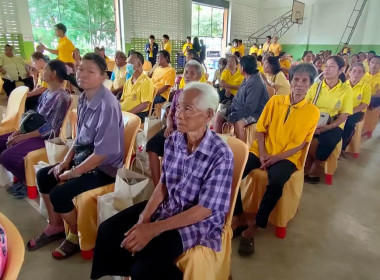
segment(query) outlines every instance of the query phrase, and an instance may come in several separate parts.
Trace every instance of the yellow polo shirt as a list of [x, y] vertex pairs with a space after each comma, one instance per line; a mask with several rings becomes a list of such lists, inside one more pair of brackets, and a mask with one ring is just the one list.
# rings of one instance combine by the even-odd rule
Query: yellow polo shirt
[[262, 49], [264, 53], [266, 53], [270, 51], [270, 47], [271, 43], [269, 45], [266, 41], [263, 45], [263, 48]]
[[165, 44], [164, 45], [164, 50], [165, 50], [169, 52], [171, 55], [172, 47], [172, 46], [170, 42], [169, 41]]
[[262, 56], [263, 50], [264, 49], [259, 49], [257, 53], [258, 56]]
[[279, 56], [279, 54], [280, 54], [282, 50], [282, 46], [278, 43], [271, 43], [270, 47], [269, 48], [269, 52], [273, 52], [274, 54], [274, 56]]
[[[240, 72], [238, 68], [234, 75], [232, 75], [230, 71], [231, 70], [226, 69], [222, 72], [221, 76], [221, 80], [223, 80], [227, 83], [234, 86], [240, 86], [244, 79], [244, 77]], [[236, 94], [238, 90], [234, 89], [232, 89], [230, 90], [232, 95], [236, 95]]]
[[291, 67], [291, 65], [289, 61], [288, 60], [284, 60], [284, 61], [279, 60], [281, 68], [290, 69]]
[[168, 66], [164, 68], [160, 66], [153, 72], [152, 81], [156, 92], [160, 89], [166, 85], [169, 85], [169, 87], [165, 92], [160, 95], [167, 100], [168, 100], [170, 92], [171, 86], [172, 88], [175, 84], [175, 79], [176, 73], [174, 68], [170, 66]]
[[[317, 100], [316, 104], [320, 111], [320, 112], [327, 113], [332, 117], [333, 117], [339, 114], [347, 113], [351, 115], [353, 112], [353, 95], [351, 87], [343, 83], [339, 79], [339, 83], [331, 89], [326, 85], [325, 81], [321, 82], [323, 83], [321, 89], [318, 100]], [[319, 83], [314, 83], [310, 88], [305, 98], [308, 102], [313, 102]], [[343, 130], [344, 126], [344, 122], [340, 126]]]
[[[183, 89], [186, 85], [184, 78], [183, 76], [182, 78], [179, 85], [179, 89]], [[202, 74], [202, 75], [199, 81], [200, 82], [206, 83], [207, 81], [205, 75], [206, 74]]]
[[[256, 131], [261, 132], [265, 134], [264, 139], [265, 147], [268, 155], [274, 155], [285, 152], [289, 150], [297, 147], [306, 142], [307, 143], [311, 141], [319, 119], [319, 111], [317, 107], [304, 99], [295, 105], [291, 105], [290, 99], [290, 95], [276, 95], [269, 99], [256, 125]], [[297, 169], [302, 169], [302, 159], [301, 161], [302, 149], [286, 159], [296, 164]], [[259, 157], [258, 141], [255, 139], [249, 151]]]
[[42, 79], [44, 71], [45, 70], [40, 70], [38, 76], [37, 82], [37, 86], [40, 87], [49, 88], [49, 85], [44, 81]]
[[73, 57], [73, 53], [75, 49], [75, 47], [71, 41], [65, 36], [61, 38], [59, 38], [58, 43], [57, 52], [58, 50], [58, 55], [57, 59], [58, 59], [66, 63], [75, 63], [75, 61]]
[[375, 95], [380, 88], [380, 72], [374, 75], [372, 75], [368, 72], [366, 73], [365, 73], [361, 80], [362, 81], [365, 83], [367, 83], [371, 88], [371, 95]]
[[243, 43], [242, 45], [235, 48], [236, 47], [232, 47], [231, 50], [231, 54], [233, 55], [236, 53], [234, 52], [239, 52], [242, 58], [245, 54], [245, 47]]
[[[152, 82], [145, 73], [141, 73], [134, 84], [132, 84], [132, 77], [126, 81], [123, 87], [123, 93], [120, 100], [121, 110], [127, 112], [131, 110], [140, 104], [146, 102], [153, 103], [153, 97], [154, 87]], [[143, 111], [144, 112], [149, 111], [149, 106]]]
[[182, 49], [185, 56], [187, 55], [187, 51], [186, 50], [188, 45], [189, 47], [189, 49], [193, 49], [193, 44], [191, 43], [186, 43], [183, 45], [183, 49]]
[[249, 53], [250, 55], [254, 53], [256, 53], [257, 54], [259, 49], [258, 48], [253, 46], [252, 48], [251, 46]]
[[[353, 108], [354, 108], [360, 105], [362, 102], [368, 105], [369, 105], [371, 97], [371, 90], [370, 86], [362, 81], [358, 82], [354, 87], [351, 86], [350, 81], [351, 80], [347, 80], [346, 83], [349, 87], [351, 87], [353, 94]], [[366, 112], [366, 109], [364, 109], [363, 112]]]
[[369, 64], [367, 59], [366, 58], [363, 62], [364, 67], [366, 72], [369, 72]]
[[123, 86], [126, 80], [127, 71], [126, 69], [126, 65], [123, 66], [119, 68], [117, 65], [115, 65], [113, 71], [114, 80], [113, 81], [113, 90], [117, 89]]
[[289, 82], [282, 71], [281, 71], [275, 75], [271, 75], [267, 73], [264, 73], [268, 81], [269, 81], [275, 84], [274, 85], [279, 87], [276, 92], [276, 95], [286, 95], [290, 94], [291, 91]]

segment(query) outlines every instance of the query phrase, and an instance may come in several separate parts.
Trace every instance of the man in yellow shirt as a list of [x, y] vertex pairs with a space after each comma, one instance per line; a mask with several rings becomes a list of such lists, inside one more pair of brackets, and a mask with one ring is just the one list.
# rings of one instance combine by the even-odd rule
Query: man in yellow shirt
[[256, 43], [254, 44], [253, 45], [250, 49], [249, 54], [250, 55], [254, 54], [253, 53], [257, 54], [259, 49], [257, 44]]
[[269, 48], [269, 52], [273, 52], [274, 54], [274, 56], [279, 56], [279, 55], [282, 51], [282, 47], [278, 42], [278, 37], [276, 36], [274, 36], [273, 41], [270, 45]]
[[112, 91], [115, 96], [119, 96], [118, 95], [123, 89], [124, 84], [127, 79], [127, 71], [126, 67], [127, 63], [127, 59], [126, 54], [120, 51], [116, 51], [115, 56], [115, 65], [110, 79], [113, 83], [112, 87]]
[[166, 50], [162, 50], [158, 52], [158, 66], [153, 73], [152, 80], [155, 90], [155, 96], [153, 106], [157, 103], [161, 103], [165, 102], [169, 100], [170, 89], [175, 85], [175, 79], [176, 73], [174, 68], [170, 66], [170, 54]]
[[138, 52], [132, 52], [128, 58], [127, 63], [127, 70], [131, 77], [124, 84], [123, 88], [123, 92], [120, 100], [121, 110], [135, 114], [141, 118], [142, 124], [149, 113], [149, 106], [153, 101], [154, 87], [152, 81], [146, 75], [143, 70], [144, 58], [142, 54]]
[[266, 53], [270, 52], [271, 40], [272, 39], [271, 36], [267, 36], [266, 39], [266, 41], [263, 46], [262, 51], [263, 49], [263, 54], [267, 54]]
[[376, 55], [375, 51], [369, 51], [366, 55], [366, 57], [368, 58], [364, 59], [363, 64], [366, 70], [367, 73], [369, 71], [369, 67], [371, 59], [375, 56], [376, 56]]
[[374, 56], [371, 60], [369, 67], [369, 72], [365, 73], [362, 79], [362, 81], [370, 85], [371, 89], [371, 101], [369, 105], [369, 109], [371, 110], [375, 108], [380, 106], [380, 56]]
[[76, 60], [74, 58], [79, 55], [78, 52], [72, 42], [65, 36], [67, 29], [65, 25], [61, 23], [59, 23], [55, 25], [55, 33], [58, 38], [58, 44], [57, 49], [50, 49], [45, 46], [46, 45], [40, 44], [44, 50], [46, 50], [53, 54], [57, 55], [57, 59], [70, 64], [74, 65]]
[[236, 55], [236, 52], [239, 52], [241, 58], [242, 57], [245, 55], [245, 47], [243, 43], [242, 44], [242, 40], [235, 39], [231, 42], [233, 43], [233, 47], [231, 49], [231, 53], [232, 55]]
[[164, 34], [161, 42], [161, 50], [164, 50], [168, 51], [171, 56], [172, 46], [169, 40], [169, 36], [166, 34]]
[[187, 50], [189, 49], [193, 49], [193, 44], [191, 42], [191, 37], [189, 36], [187, 36], [186, 42], [183, 46], [182, 51], [184, 56], [188, 55], [187, 54]]

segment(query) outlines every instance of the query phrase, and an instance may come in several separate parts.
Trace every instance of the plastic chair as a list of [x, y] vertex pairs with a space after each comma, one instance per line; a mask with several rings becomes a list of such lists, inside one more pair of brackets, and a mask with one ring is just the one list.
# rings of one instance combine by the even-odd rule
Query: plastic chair
[[72, 138], [74, 139], [76, 138], [77, 128], [77, 108], [73, 109], [72, 108], [70, 115], [70, 119], [69, 119], [72, 131]]
[[105, 79], [107, 80], [104, 80], [103, 84], [107, 89], [111, 90], [113, 85], [113, 82], [111, 80]]
[[364, 135], [368, 138], [371, 138], [372, 136], [373, 131], [374, 131], [379, 120], [380, 112], [380, 107], [379, 107], [372, 110], [368, 109], [365, 116], [364, 121], [364, 123], [362, 131]]
[[107, 63], [107, 70], [109, 71], [113, 71], [113, 70], [115, 66], [115, 61], [113, 60], [108, 60]]
[[6, 110], [5, 116], [0, 125], [0, 135], [1, 135], [19, 130], [19, 125], [22, 115], [25, 110], [25, 103], [28, 91], [29, 91], [28, 87], [22, 86], [13, 90], [10, 95], [8, 100], [8, 104]]
[[[27, 189], [28, 193], [28, 197], [31, 199], [35, 199], [37, 197], [38, 193], [36, 179], [36, 175], [34, 167], [39, 161], [48, 162], [48, 160], [46, 148], [40, 148], [42, 149], [35, 150], [28, 153], [24, 160], [25, 172]], [[67, 111], [61, 127], [59, 137], [64, 141], [66, 141], [65, 131], [67, 125], [69, 121], [69, 117], [70, 115], [73, 102], [73, 98], [71, 97], [70, 103], [69, 107]]]
[[364, 123], [364, 118], [363, 120], [357, 123], [356, 126], [355, 132], [347, 148], [347, 152], [349, 152], [353, 154], [354, 158], [358, 158], [359, 156], [361, 143], [361, 139], [362, 131]]
[[[85, 259], [91, 259], [93, 256], [93, 250], [95, 246], [98, 225], [97, 224], [97, 197], [114, 191], [114, 183], [82, 193], [73, 199], [73, 200], [77, 210], [77, 219], [79, 239], [82, 256]], [[136, 136], [141, 123], [141, 121], [139, 117], [131, 113], [126, 112], [122, 112], [123, 116], [129, 118], [128, 122], [124, 129], [124, 145], [125, 149], [124, 160], [124, 164], [125, 168], [129, 169], [132, 153], [132, 149], [134, 145]]]
[[0, 95], [2, 92], [4, 82], [0, 76]]
[[[286, 237], [286, 230], [288, 222], [293, 219], [297, 211], [300, 199], [302, 194], [304, 182], [304, 166], [310, 145], [311, 143], [303, 148], [301, 157], [302, 161], [302, 168], [294, 172], [284, 186], [282, 195], [269, 217], [269, 222], [276, 226], [276, 236], [282, 239]], [[243, 208], [245, 213], [253, 214], [257, 213], [263, 196], [266, 190], [268, 184], [267, 171], [259, 169], [255, 169], [243, 180], [240, 187], [242, 196]]]
[[24, 261], [25, 247], [22, 237], [20, 233], [14, 224], [4, 215], [0, 211], [0, 222], [4, 228], [5, 232], [6, 232], [8, 245], [7, 247], [8, 253], [8, 257], [4, 273], [1, 279], [4, 280], [13, 280], [17, 279], [22, 265]]
[[148, 72], [152, 70], [152, 65], [150, 61], [146, 60], [144, 60], [143, 69], [144, 72]]
[[181, 255], [176, 261], [177, 266], [183, 273], [183, 280], [197, 280], [201, 279], [206, 280], [215, 280], [228, 279], [230, 274], [231, 260], [231, 246], [232, 234], [231, 223], [237, 195], [243, 172], [248, 156], [248, 148], [245, 143], [238, 139], [224, 135], [219, 135], [230, 147], [234, 155], [234, 166], [230, 208], [225, 220], [225, 224], [223, 228], [222, 237], [222, 248], [220, 252], [216, 252], [209, 248], [199, 245], [188, 250]]

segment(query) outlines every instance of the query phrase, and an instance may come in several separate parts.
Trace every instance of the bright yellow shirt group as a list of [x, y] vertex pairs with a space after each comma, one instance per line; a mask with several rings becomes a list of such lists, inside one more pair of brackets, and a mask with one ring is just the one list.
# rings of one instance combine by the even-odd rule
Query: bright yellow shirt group
[[188, 55], [187, 54], [187, 49], [189, 46], [189, 49], [193, 49], [193, 44], [191, 43], [186, 43], [182, 46], [184, 47], [182, 48], [184, 56]]
[[[361, 81], [358, 83], [353, 87], [351, 86], [350, 81], [349, 79], [346, 83], [349, 87], [351, 87], [353, 95], [353, 108], [357, 107], [358, 106], [362, 103], [369, 105], [371, 97], [371, 90], [370, 86], [362, 81]], [[366, 109], [362, 111], [366, 113]]]
[[168, 42], [162, 46], [165, 48], [162, 48], [170, 53], [168, 54], [171, 54], [172, 48], [172, 46], [170, 42]]
[[[153, 103], [154, 86], [151, 80], [145, 73], [141, 73], [141, 74], [133, 84], [132, 81], [132, 77], [127, 80], [124, 84], [123, 89], [123, 93], [120, 100], [121, 110], [127, 112], [131, 110], [142, 103], [147, 102]], [[142, 111], [144, 112], [149, 110], [149, 107]]]
[[272, 74], [265, 73], [265, 75], [268, 81], [272, 82], [278, 89], [276, 91], [276, 95], [286, 95], [290, 93], [291, 91], [289, 82], [286, 78], [282, 71], [281, 71], [275, 75], [270, 75]]
[[73, 57], [73, 53], [75, 49], [75, 47], [71, 41], [65, 36], [61, 38], [59, 38], [57, 50], [58, 51], [58, 55], [57, 59], [58, 59], [66, 63], [75, 63], [75, 61]]
[[[236, 86], [240, 86], [244, 79], [244, 77], [240, 72], [238, 68], [234, 74], [231, 73], [229, 69], [225, 69], [222, 73], [221, 76], [221, 80], [222, 80], [231, 85]], [[236, 95], [236, 94], [238, 90], [236, 89], [231, 89], [230, 91], [232, 95]]]
[[368, 72], [366, 73], [365, 73], [361, 80], [362, 81], [365, 83], [367, 83], [371, 88], [371, 95], [375, 95], [380, 89], [380, 72], [374, 75], [372, 75]]
[[[317, 125], [320, 114], [318, 108], [314, 105], [306, 101], [305, 99], [294, 105], [291, 104], [290, 99], [290, 95], [276, 95], [269, 99], [256, 125], [256, 131], [265, 134], [264, 140], [266, 151], [269, 155], [275, 155], [297, 147], [306, 142], [310, 142], [313, 137], [314, 131]], [[302, 168], [302, 149], [288, 158], [298, 169]], [[258, 141], [255, 139], [249, 151], [259, 157]]]
[[243, 57], [245, 54], [245, 47], [243, 43], [242, 45], [241, 45], [237, 47], [232, 47], [231, 50], [232, 55], [236, 54], [235, 53], [235, 52], [239, 52], [241, 57]]

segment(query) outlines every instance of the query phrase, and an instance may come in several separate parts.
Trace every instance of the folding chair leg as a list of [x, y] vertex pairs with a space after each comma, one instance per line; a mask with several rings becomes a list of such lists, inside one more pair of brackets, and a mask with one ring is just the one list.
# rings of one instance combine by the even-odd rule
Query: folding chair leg
[[81, 254], [82, 258], [86, 260], [90, 260], [92, 259], [94, 254], [94, 250], [92, 249], [90, 250], [86, 250], [88, 251], [81, 250]]
[[327, 174], [325, 174], [325, 183], [328, 185], [332, 185], [333, 181], [333, 175]]
[[276, 237], [282, 239], [284, 239], [286, 236], [286, 229], [288, 228], [284, 227], [277, 227], [276, 225]]

